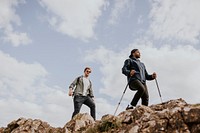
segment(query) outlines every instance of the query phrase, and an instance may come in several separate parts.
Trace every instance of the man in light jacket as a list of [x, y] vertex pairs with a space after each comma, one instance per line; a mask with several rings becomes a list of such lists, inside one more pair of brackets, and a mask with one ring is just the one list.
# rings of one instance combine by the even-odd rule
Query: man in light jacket
[[82, 105], [84, 104], [90, 108], [90, 113], [92, 117], [96, 120], [96, 112], [94, 98], [92, 86], [92, 82], [90, 81], [89, 76], [91, 72], [91, 68], [87, 67], [84, 70], [84, 75], [78, 77], [70, 84], [69, 89], [69, 96], [74, 96], [73, 103], [74, 101], [74, 111], [72, 115], [72, 118], [77, 114], [79, 113]]

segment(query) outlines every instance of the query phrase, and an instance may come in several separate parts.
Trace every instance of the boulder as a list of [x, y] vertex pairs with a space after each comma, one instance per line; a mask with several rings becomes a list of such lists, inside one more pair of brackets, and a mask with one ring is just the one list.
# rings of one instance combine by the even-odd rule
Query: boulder
[[93, 118], [87, 113], [82, 114], [81, 113], [77, 114], [77, 115], [73, 117], [73, 119], [68, 122], [64, 127], [66, 133], [70, 133], [81, 132], [85, 130], [90, 126], [92, 126], [95, 122]]

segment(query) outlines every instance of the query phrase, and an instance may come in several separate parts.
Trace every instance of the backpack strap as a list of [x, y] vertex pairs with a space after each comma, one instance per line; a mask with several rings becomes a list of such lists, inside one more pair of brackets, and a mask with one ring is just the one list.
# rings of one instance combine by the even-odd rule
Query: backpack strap
[[79, 79], [83, 76], [79, 76], [77, 79], [76, 85], [77, 84], [79, 84], [77, 83], [81, 80]]

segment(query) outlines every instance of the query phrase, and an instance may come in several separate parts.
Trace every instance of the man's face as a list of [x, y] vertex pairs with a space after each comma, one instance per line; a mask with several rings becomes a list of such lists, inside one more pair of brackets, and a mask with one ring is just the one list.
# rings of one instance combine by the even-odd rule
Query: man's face
[[133, 55], [135, 58], [140, 58], [140, 54], [139, 50], [138, 50], [134, 52]]
[[91, 69], [86, 69], [84, 73], [87, 78], [91, 72]]

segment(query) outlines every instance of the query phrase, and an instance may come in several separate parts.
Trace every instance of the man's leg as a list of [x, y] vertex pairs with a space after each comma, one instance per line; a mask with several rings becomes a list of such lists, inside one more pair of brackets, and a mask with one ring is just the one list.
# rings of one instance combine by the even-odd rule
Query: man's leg
[[72, 115], [72, 118], [77, 114], [79, 113], [82, 105], [84, 101], [84, 98], [81, 96], [75, 96], [73, 100], [74, 102], [74, 111]]
[[93, 120], [96, 120], [96, 111], [95, 107], [96, 109], [95, 104], [93, 100], [93, 99], [88, 96], [87, 95], [87, 100], [85, 100], [84, 104], [88, 106], [90, 108], [90, 112], [91, 116], [95, 119]]
[[136, 106], [139, 100], [142, 96], [143, 95], [145, 90], [145, 86], [138, 80], [136, 80], [130, 83], [131, 87], [136, 89], [137, 91], [132, 100], [131, 103], [132, 106]]
[[141, 98], [142, 100], [142, 105], [148, 106], [149, 101], [149, 97], [148, 90], [146, 84], [144, 84], [145, 89], [143, 94]]

